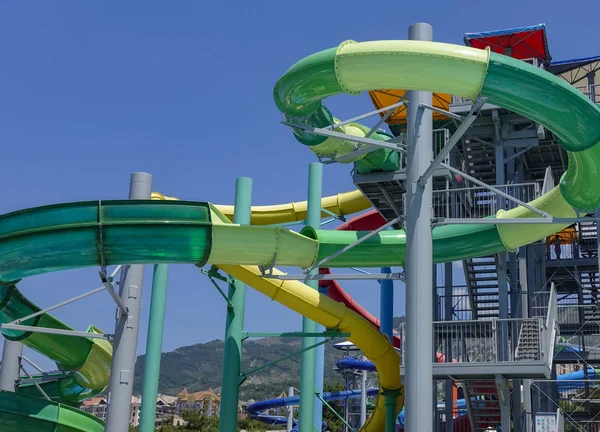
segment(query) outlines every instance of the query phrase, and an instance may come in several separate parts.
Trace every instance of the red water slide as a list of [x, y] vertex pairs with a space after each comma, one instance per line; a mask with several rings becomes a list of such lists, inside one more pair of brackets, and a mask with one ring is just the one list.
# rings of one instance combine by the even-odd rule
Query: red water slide
[[[350, 309], [356, 312], [369, 321], [379, 329], [380, 323], [378, 318], [374, 316], [353, 299], [348, 293], [344, 291], [340, 284], [334, 280], [323, 280], [319, 282], [319, 287], [323, 289], [327, 289], [328, 296], [335, 300], [344, 304]], [[387, 222], [377, 210], [372, 210], [353, 218], [336, 228], [338, 230], [366, 231], [375, 230]], [[399, 336], [394, 336], [393, 341], [394, 347], [399, 348], [401, 342]], [[323, 268], [318, 271], [322, 274], [330, 274], [329, 268]]]

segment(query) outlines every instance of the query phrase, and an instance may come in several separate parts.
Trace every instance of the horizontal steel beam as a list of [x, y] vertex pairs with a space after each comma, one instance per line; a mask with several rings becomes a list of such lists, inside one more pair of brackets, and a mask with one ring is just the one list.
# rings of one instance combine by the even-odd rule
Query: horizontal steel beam
[[63, 330], [53, 328], [41, 327], [29, 326], [13, 324], [0, 324], [0, 328], [8, 330], [12, 330], [28, 332], [60, 335], [78, 337], [103, 339], [108, 340], [112, 340], [114, 335], [110, 334], [104, 334], [88, 332], [79, 331]]
[[281, 333], [273, 332], [242, 332], [242, 338], [261, 337], [326, 337], [330, 338], [343, 337], [350, 337], [351, 333], [345, 333], [333, 331], [326, 331], [322, 332], [279, 332]]
[[358, 137], [323, 128], [315, 128], [308, 125], [282, 121], [281, 124], [297, 129], [304, 130], [318, 135], [342, 139], [348, 141], [375, 146], [378, 147], [386, 148], [397, 151], [401, 151], [406, 150], [406, 146], [402, 144], [390, 143], [387, 141], [381, 141], [370, 138]]
[[35, 376], [31, 376], [31, 378], [20, 378], [20, 384], [27, 384], [37, 382], [37, 383], [46, 382], [52, 382], [60, 380], [66, 376], [71, 375], [71, 373], [61, 373], [57, 374], [47, 374]]
[[394, 273], [370, 274], [350, 273], [352, 274], [316, 274], [312, 275], [302, 274], [263, 275], [264, 278], [283, 280], [301, 280], [299, 281], [308, 280], [404, 280], [404, 273]]
[[432, 226], [459, 224], [527, 224], [572, 224], [580, 222], [596, 221], [600, 220], [599, 218], [557, 218], [552, 217], [548, 218], [475, 218], [471, 219], [465, 218], [438, 218], [432, 220]]

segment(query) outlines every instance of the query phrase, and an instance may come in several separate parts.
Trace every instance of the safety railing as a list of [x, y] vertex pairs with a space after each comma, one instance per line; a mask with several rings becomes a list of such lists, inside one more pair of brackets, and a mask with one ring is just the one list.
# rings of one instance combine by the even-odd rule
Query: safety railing
[[[466, 292], [466, 287], [455, 287], [453, 289], [454, 293], [451, 301], [452, 307], [450, 312], [453, 320], [471, 320], [473, 317], [469, 296]], [[443, 294], [436, 296], [436, 320], [448, 320], [446, 317], [446, 296]], [[455, 292], [461, 293], [459, 295]]]
[[566, 228], [546, 238], [546, 258], [549, 260], [565, 260], [597, 257], [597, 231], [596, 224], [592, 221], [585, 221]]
[[[438, 362], [449, 363], [461, 362], [478, 363], [490, 363], [524, 361], [540, 361], [542, 357], [542, 336], [543, 320], [539, 318], [533, 318], [521, 319], [509, 319], [454, 321], [434, 322], [434, 348], [438, 354]], [[527, 350], [528, 356], [515, 355], [515, 349], [518, 345], [522, 329], [527, 329], [529, 336]]]
[[592, 100], [592, 102], [596, 103], [600, 102], [600, 84], [591, 84], [593, 85], [575, 86], [578, 90], [579, 90], [585, 95]]
[[[449, 140], [450, 136], [450, 131], [446, 128], [441, 128], [439, 129], [434, 129], [433, 132], [432, 143], [433, 141], [433, 156], [436, 157], [441, 151], [445, 146]], [[400, 153], [400, 169], [406, 169], [406, 157], [404, 153]], [[449, 163], [450, 159], [449, 155], [441, 162]]]
[[[556, 290], [552, 284], [548, 297], [544, 316], [540, 316], [528, 318], [516, 318], [481, 320], [437, 321], [433, 322], [433, 349], [437, 353], [437, 363], [480, 363], [523, 362], [544, 362], [550, 369], [558, 333], [558, 327], [557, 320], [558, 314]], [[405, 323], [401, 324], [400, 330], [401, 346], [399, 350], [403, 365], [406, 351], [406, 330]]]
[[[469, 187], [463, 188], [440, 190], [433, 191], [433, 206], [434, 216], [440, 218], [480, 218], [494, 215], [499, 209], [511, 209], [517, 207], [516, 203], [494, 192], [482, 187]], [[539, 197], [541, 189], [539, 183], [532, 182], [517, 184], [494, 186], [499, 190], [522, 201], [528, 202]]]

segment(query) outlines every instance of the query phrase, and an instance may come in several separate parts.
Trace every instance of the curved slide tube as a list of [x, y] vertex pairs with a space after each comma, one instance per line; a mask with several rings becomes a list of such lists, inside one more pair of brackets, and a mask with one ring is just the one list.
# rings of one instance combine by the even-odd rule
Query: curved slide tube
[[[260, 206], [252, 206], [251, 211], [251, 225], [272, 225], [296, 222], [301, 222], [306, 218], [307, 206], [307, 201], [300, 201], [283, 204]], [[322, 198], [321, 203], [321, 207], [329, 212], [342, 216], [356, 213], [370, 208], [371, 204], [363, 194], [357, 190]], [[217, 205], [214, 206], [231, 221], [233, 221], [234, 206], [229, 205]], [[179, 201], [179, 199], [175, 197], [166, 196], [158, 192], [152, 192], [151, 199]], [[327, 213], [322, 213], [323, 218], [327, 216]]]
[[[287, 417], [263, 414], [262, 411], [273, 408], [277, 408], [285, 406], [298, 405], [300, 400], [300, 396], [293, 396], [267, 400], [254, 403], [248, 406], [248, 412], [252, 418], [271, 425], [282, 425], [287, 424]], [[325, 401], [342, 401], [359, 398], [361, 397], [361, 390], [345, 390], [336, 392], [324, 392], [322, 396]], [[378, 394], [379, 390], [378, 388], [367, 389], [367, 396], [374, 396]], [[298, 423], [297, 419], [294, 419], [294, 430], [297, 430]]]
[[[26, 276], [65, 269], [101, 265], [148, 263], [187, 263], [200, 265], [214, 263], [232, 276], [255, 288], [272, 299], [304, 315], [328, 328], [351, 334], [350, 340], [376, 363], [382, 387], [390, 389], [400, 389], [399, 357], [385, 336], [364, 319], [341, 304], [332, 300], [300, 282], [264, 279], [256, 265], [221, 264], [225, 251], [219, 245], [226, 247], [231, 239], [243, 240], [238, 235], [245, 235], [212, 205], [204, 203], [141, 201], [124, 201], [102, 202], [97, 201], [41, 207], [0, 216], [0, 280], [6, 285], [14, 285], [15, 281]], [[254, 263], [259, 261], [254, 256], [253, 247], [267, 242], [272, 247], [274, 238], [263, 238], [255, 245], [247, 242], [243, 248], [235, 247], [229, 251], [238, 257], [234, 261]], [[374, 411], [364, 430], [379, 430], [383, 428], [385, 410], [382, 398], [378, 398]], [[292, 245], [302, 236], [277, 228], [255, 227], [263, 235], [274, 234], [291, 235]], [[404, 400], [399, 396], [397, 405], [399, 412]], [[246, 240], [251, 241], [255, 236], [251, 235]]]

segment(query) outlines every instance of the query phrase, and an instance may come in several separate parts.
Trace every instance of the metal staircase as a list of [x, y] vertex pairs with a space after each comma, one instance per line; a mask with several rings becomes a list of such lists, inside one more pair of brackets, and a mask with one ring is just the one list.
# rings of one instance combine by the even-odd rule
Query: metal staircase
[[534, 321], [523, 321], [520, 331], [515, 354], [516, 361], [535, 361], [539, 357], [539, 353], [541, 349], [540, 332], [538, 328], [538, 323]]
[[494, 145], [480, 140], [477, 141], [465, 139], [464, 152], [465, 163], [468, 174], [488, 184], [495, 184], [496, 180], [495, 149]]
[[463, 265], [468, 293], [471, 304], [473, 319], [491, 319], [499, 317], [499, 298], [497, 264], [495, 255], [486, 257], [464, 260]]
[[501, 423], [501, 408], [498, 393], [498, 389], [495, 380], [482, 380], [478, 381], [464, 381], [463, 386], [472, 432], [482, 432]]

